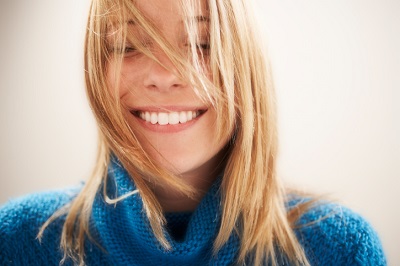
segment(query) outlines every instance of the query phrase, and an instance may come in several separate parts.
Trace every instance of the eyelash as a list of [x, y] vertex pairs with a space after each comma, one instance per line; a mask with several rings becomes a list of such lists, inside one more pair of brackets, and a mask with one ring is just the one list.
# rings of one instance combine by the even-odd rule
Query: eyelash
[[117, 47], [113, 47], [109, 50], [111, 53], [122, 54], [127, 54], [132, 53], [137, 51], [137, 49], [135, 47], [131, 46], [126, 46], [123, 48], [124, 47], [115, 46]]
[[[195, 44], [197, 51], [203, 55], [206, 56], [209, 54], [210, 50], [210, 43], [206, 42], [205, 43], [201, 43]], [[188, 50], [190, 46], [189, 44], [185, 44], [185, 48], [186, 46]]]
[[[137, 50], [135, 47], [131, 46], [125, 46], [125, 48], [119, 47], [113, 48], [112, 51], [121, 54], [125, 54], [125, 55], [137, 52]], [[200, 44], [196, 44], [196, 48], [199, 50], [207, 52], [210, 50], [210, 44], [208, 43], [198, 43]], [[186, 46], [188, 46], [187, 44]]]
[[131, 53], [137, 51], [137, 49], [135, 47], [131, 46], [126, 46], [123, 52], [126, 53], [124, 54]]
[[198, 49], [207, 50], [211, 49], [210, 48], [210, 44], [208, 43], [201, 43], [196, 45]]

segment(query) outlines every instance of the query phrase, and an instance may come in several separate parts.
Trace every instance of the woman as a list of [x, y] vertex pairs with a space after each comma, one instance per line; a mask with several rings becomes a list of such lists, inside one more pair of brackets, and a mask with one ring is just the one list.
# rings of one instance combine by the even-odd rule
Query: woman
[[385, 260], [379, 240], [369, 225], [360, 217], [348, 210], [332, 204], [320, 203], [291, 193], [283, 188], [275, 172], [277, 145], [273, 84], [247, 1], [241, 0], [135, 0], [93, 0], [89, 16], [85, 47], [86, 86], [91, 106], [98, 124], [100, 139], [96, 168], [90, 179], [80, 188], [33, 195], [8, 203], [0, 212], [2, 242], [0, 260], [1, 264], [57, 264], [118, 265], [283, 265], [349, 265], [360, 264], [385, 265]]

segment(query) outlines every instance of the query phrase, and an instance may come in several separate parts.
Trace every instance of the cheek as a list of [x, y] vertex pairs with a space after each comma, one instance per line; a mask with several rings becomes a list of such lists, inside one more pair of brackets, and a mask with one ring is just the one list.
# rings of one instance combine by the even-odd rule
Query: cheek
[[123, 97], [129, 93], [133, 88], [137, 86], [140, 79], [140, 75], [139, 71], [133, 64], [129, 64], [124, 62], [118, 72], [118, 69], [115, 64], [111, 63], [109, 65], [106, 72], [106, 76], [107, 86], [111, 95], [114, 97], [119, 97], [119, 99], [123, 99]]
[[119, 83], [118, 79], [119, 79], [118, 74], [116, 70], [115, 64], [111, 63], [107, 66], [106, 76], [107, 88], [111, 96], [115, 98], [117, 95], [119, 98], [119, 90], [117, 84]]

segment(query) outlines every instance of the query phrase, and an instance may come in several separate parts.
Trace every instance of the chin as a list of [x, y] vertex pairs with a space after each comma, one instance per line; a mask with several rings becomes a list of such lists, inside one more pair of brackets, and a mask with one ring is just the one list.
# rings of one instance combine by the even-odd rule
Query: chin
[[[202, 163], [197, 163], [193, 161], [193, 157], [191, 161], [187, 160], [181, 158], [190, 158], [190, 155], [182, 156], [184, 157], [174, 158], [170, 156], [165, 156], [163, 159], [159, 154], [156, 158], [153, 157], [156, 164], [160, 166], [175, 175], [179, 176], [188, 174], [192, 172], [196, 169], [201, 168]], [[164, 158], [170, 158], [169, 160], [165, 159]]]

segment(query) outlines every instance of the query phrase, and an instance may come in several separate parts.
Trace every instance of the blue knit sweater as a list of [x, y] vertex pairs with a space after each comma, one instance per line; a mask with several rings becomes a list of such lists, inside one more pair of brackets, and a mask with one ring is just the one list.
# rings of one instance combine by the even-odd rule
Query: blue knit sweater
[[[167, 251], [163, 250], [151, 232], [148, 220], [143, 212], [142, 201], [138, 193], [114, 205], [106, 204], [100, 192], [95, 199], [90, 227], [95, 239], [107, 252], [103, 251], [96, 245], [87, 240], [85, 262], [90, 265], [232, 265], [235, 261], [239, 246], [238, 238], [233, 234], [216, 256], [212, 256], [212, 246], [217, 233], [220, 220], [220, 207], [219, 180], [210, 189], [193, 213], [174, 213], [166, 214], [167, 223], [166, 234], [173, 250]], [[58, 265], [63, 256], [60, 247], [60, 236], [65, 216], [50, 225], [45, 232], [41, 244], [36, 238], [39, 228], [57, 209], [73, 199], [81, 188], [75, 188], [31, 195], [11, 201], [0, 209], [0, 265]], [[350, 210], [335, 204], [321, 204], [302, 215], [298, 223], [304, 224], [324, 218], [316, 223], [297, 229], [296, 233], [306, 252], [307, 257], [312, 265], [387, 265], [380, 242], [375, 232], [365, 220]], [[110, 185], [107, 192], [111, 196], [122, 195], [135, 189], [134, 185], [125, 170], [116, 163], [112, 163], [109, 173]], [[288, 209], [304, 199], [297, 197], [288, 203]], [[73, 265], [72, 261], [67, 260], [64, 265]]]

